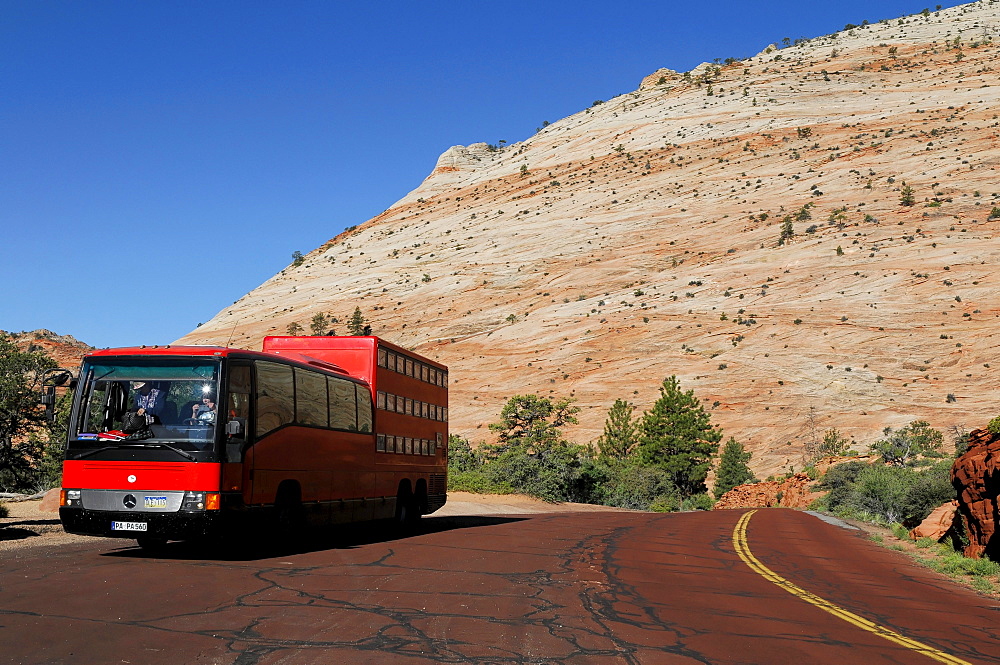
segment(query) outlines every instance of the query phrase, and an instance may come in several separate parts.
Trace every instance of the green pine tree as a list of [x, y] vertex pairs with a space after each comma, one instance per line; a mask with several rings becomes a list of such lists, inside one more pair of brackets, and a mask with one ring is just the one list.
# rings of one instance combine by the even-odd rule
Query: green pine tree
[[792, 218], [791, 216], [787, 216], [783, 219], [782, 223], [778, 244], [783, 245], [794, 236], [794, 232]]
[[714, 490], [714, 494], [717, 499], [734, 487], [755, 481], [754, 475], [749, 468], [748, 464], [752, 454], [745, 451], [741, 444], [732, 437], [726, 443], [721, 454]]
[[604, 433], [598, 440], [598, 446], [601, 456], [614, 459], [624, 459], [630, 456], [638, 442], [638, 424], [632, 416], [635, 407], [625, 400], [617, 399], [610, 409], [604, 428]]
[[359, 307], [356, 307], [352, 315], [347, 324], [350, 335], [355, 336], [363, 336], [370, 333], [371, 327], [367, 326], [365, 320]]
[[661, 396], [649, 411], [644, 413], [640, 425], [638, 451], [640, 462], [646, 465], [660, 468], [667, 473], [682, 496], [686, 497], [707, 491], [705, 483], [712, 458], [716, 453], [723, 433], [711, 424], [709, 415], [691, 390], [683, 392], [675, 375], [665, 379], [660, 389]]
[[329, 324], [327, 317], [324, 313], [318, 313], [312, 317], [310, 324], [310, 330], [313, 336], [321, 336], [326, 334]]

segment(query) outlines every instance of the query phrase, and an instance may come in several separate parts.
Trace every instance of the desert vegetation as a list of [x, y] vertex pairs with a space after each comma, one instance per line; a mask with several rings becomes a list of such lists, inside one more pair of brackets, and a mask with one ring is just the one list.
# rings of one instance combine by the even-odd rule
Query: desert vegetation
[[[489, 426], [497, 435], [497, 442], [473, 447], [467, 439], [452, 435], [449, 445], [450, 488], [475, 492], [524, 493], [551, 501], [575, 501], [644, 510], [665, 511], [711, 508], [712, 502], [706, 482], [723, 433], [712, 424], [710, 415], [692, 390], [683, 391], [676, 377], [670, 376], [661, 383], [659, 398], [640, 416], [634, 416], [634, 405], [620, 398], [610, 407], [602, 436], [593, 444], [580, 445], [564, 439], [561, 428], [575, 422], [579, 410], [571, 400], [518, 394], [507, 401], [497, 421]], [[725, 477], [731, 482], [749, 477], [746, 453], [737, 457], [724, 453], [734, 471]]]
[[34, 493], [58, 485], [61, 473], [62, 448], [69, 412], [69, 398], [64, 395], [56, 404], [56, 421], [50, 424], [38, 404], [44, 370], [55, 367], [55, 363], [43, 350], [31, 348], [22, 351], [7, 335], [0, 333], [0, 492]]

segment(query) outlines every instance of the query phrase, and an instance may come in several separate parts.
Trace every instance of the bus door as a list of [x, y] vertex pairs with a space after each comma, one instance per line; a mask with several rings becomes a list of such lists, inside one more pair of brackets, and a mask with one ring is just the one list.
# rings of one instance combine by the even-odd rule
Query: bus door
[[252, 492], [252, 455], [248, 450], [253, 440], [253, 420], [251, 416], [251, 367], [249, 362], [236, 360], [230, 362], [228, 369], [228, 385], [223, 422], [224, 426], [223, 477], [223, 490], [229, 492], [242, 491], [245, 503], [249, 502]]

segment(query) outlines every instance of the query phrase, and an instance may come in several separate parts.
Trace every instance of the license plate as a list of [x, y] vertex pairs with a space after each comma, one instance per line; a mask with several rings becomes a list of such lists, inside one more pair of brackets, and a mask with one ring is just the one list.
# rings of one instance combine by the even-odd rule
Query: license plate
[[144, 496], [144, 507], [147, 509], [167, 509], [167, 496]]
[[147, 531], [147, 523], [143, 522], [126, 522], [112, 521], [112, 530], [119, 531]]

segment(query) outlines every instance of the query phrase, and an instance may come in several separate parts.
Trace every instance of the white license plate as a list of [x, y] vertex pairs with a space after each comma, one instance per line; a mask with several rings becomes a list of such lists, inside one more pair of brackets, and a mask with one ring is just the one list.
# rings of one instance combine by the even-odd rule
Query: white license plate
[[112, 530], [119, 531], [140, 531], [144, 532], [147, 531], [147, 523], [143, 522], [126, 522], [112, 521]]
[[144, 496], [144, 505], [146, 509], [167, 509], [167, 496]]

